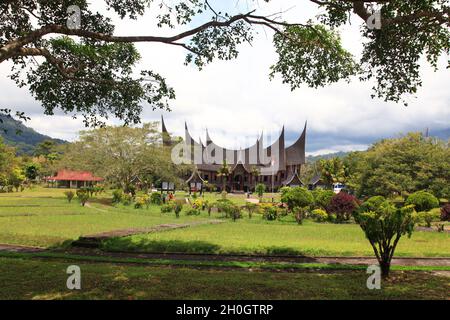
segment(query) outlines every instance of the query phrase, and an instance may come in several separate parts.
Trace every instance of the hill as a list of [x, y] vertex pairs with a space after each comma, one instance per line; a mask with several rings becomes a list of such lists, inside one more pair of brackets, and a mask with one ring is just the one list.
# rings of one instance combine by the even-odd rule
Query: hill
[[60, 144], [66, 143], [66, 141], [59, 139], [54, 139], [46, 135], [37, 132], [33, 129], [24, 125], [21, 121], [16, 120], [10, 116], [0, 114], [0, 135], [7, 144], [12, 146], [16, 148], [18, 154], [26, 154], [31, 155], [33, 152], [36, 145], [45, 140], [50, 140]]
[[306, 157], [306, 161], [309, 163], [311, 163], [317, 161], [321, 159], [325, 159], [325, 160], [337, 157], [340, 158], [342, 158], [346, 156], [349, 152], [347, 152], [339, 151], [339, 152], [324, 154], [313, 156], [310, 155]]

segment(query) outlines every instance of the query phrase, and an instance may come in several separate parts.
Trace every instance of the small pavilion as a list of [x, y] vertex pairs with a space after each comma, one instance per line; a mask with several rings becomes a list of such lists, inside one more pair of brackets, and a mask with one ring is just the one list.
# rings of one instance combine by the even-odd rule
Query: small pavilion
[[46, 177], [45, 179], [51, 187], [64, 188], [78, 188], [90, 186], [94, 185], [105, 180], [103, 178], [94, 176], [91, 172], [85, 171], [59, 170], [55, 176], [51, 177]]

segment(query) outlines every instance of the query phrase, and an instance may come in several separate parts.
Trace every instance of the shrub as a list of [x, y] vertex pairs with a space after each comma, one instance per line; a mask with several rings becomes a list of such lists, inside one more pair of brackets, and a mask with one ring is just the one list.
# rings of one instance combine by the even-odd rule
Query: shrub
[[291, 188], [282, 195], [281, 200], [282, 202], [287, 204], [289, 210], [293, 210], [295, 206], [296, 207], [304, 208], [312, 204], [314, 200], [314, 199], [310, 191], [302, 187], [293, 187], [295, 188]]
[[263, 209], [263, 219], [270, 221], [276, 220], [278, 217], [278, 211], [276, 207], [272, 206], [264, 206]]
[[417, 212], [426, 211], [428, 211], [439, 206], [439, 201], [435, 196], [428, 192], [424, 191], [418, 191], [414, 193], [410, 195], [409, 195], [405, 203], [407, 205], [414, 205]]
[[173, 203], [167, 203], [163, 205], [162, 204], [160, 211], [161, 209], [161, 213], [169, 213], [174, 211], [174, 207]]
[[216, 204], [208, 201], [206, 204], [206, 209], [208, 213], [209, 217], [211, 214], [211, 212], [215, 205]]
[[69, 203], [71, 203], [72, 199], [74, 198], [75, 194], [73, 191], [68, 191], [64, 192], [64, 193]]
[[157, 205], [161, 205], [163, 201], [162, 199], [162, 195], [158, 192], [152, 192], [150, 196], [150, 202], [153, 204]]
[[201, 210], [203, 207], [203, 203], [202, 199], [197, 199], [192, 202], [192, 206], [193, 208]]
[[252, 217], [253, 212], [256, 210], [257, 206], [255, 203], [250, 202], [246, 202], [245, 206], [245, 210], [246, 209], [248, 213], [249, 219], [253, 218]]
[[147, 195], [142, 195], [144, 196], [137, 197], [134, 205], [135, 209], [140, 209], [144, 207], [145, 205], [148, 209], [149, 201], [149, 196]]
[[192, 207], [190, 208], [186, 211], [186, 215], [191, 216], [195, 215], [196, 216], [201, 214], [201, 211], [199, 209]]
[[123, 191], [119, 189], [112, 191], [112, 197], [113, 195], [112, 202], [115, 203], [120, 203], [122, 200], [123, 195]]
[[312, 211], [312, 218], [317, 222], [324, 222], [328, 220], [328, 215], [326, 211], [322, 209], [316, 209]]
[[126, 206], [131, 205], [133, 201], [133, 198], [132, 194], [124, 194], [122, 197], [121, 203]]
[[225, 216], [228, 217], [229, 207], [234, 204], [229, 200], [227, 199], [220, 199], [216, 201], [216, 206], [219, 212], [225, 213]]
[[314, 200], [314, 206], [317, 208], [326, 209], [329, 204], [331, 199], [334, 195], [334, 193], [332, 190], [328, 190], [317, 188], [316, 189], [312, 191], [312, 193]]
[[448, 203], [447, 202], [440, 210], [441, 215], [440, 217], [441, 221], [450, 221], [450, 204]]
[[86, 206], [85, 205], [89, 198], [89, 193], [87, 191], [83, 190], [77, 190], [77, 196], [82, 206]]
[[331, 213], [336, 215], [336, 222], [339, 223], [350, 219], [350, 216], [354, 213], [358, 206], [357, 199], [353, 196], [344, 192], [340, 192], [334, 195], [331, 199], [330, 203], [327, 208], [327, 213]]
[[261, 198], [263, 195], [266, 189], [266, 186], [264, 184], [260, 183], [258, 184], [257, 184], [255, 188], [255, 192], [257, 193], [259, 198]]
[[174, 213], [175, 211], [176, 218], [179, 218], [179, 215], [183, 208], [183, 204], [179, 202], [174, 202], [173, 207]]
[[229, 207], [229, 211], [228, 215], [231, 216], [231, 217], [234, 222], [238, 219], [242, 218], [241, 210], [239, 206], [235, 205], [233, 205]]
[[383, 196], [373, 196], [366, 200], [359, 208], [359, 212], [363, 212], [374, 211], [378, 210], [380, 207], [386, 200]]
[[420, 221], [423, 221], [429, 229], [431, 227], [431, 223], [440, 221], [440, 217], [441, 213], [440, 214], [440, 209], [436, 208], [427, 211], [420, 212], [418, 213]]

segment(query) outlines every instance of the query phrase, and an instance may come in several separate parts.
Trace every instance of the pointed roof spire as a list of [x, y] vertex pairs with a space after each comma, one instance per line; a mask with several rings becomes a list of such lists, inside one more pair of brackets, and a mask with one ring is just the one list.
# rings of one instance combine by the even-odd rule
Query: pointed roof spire
[[206, 145], [210, 145], [208, 144], [212, 143], [212, 139], [210, 138], [208, 128], [206, 128]]
[[171, 144], [171, 138], [168, 131], [167, 130], [164, 120], [163, 115], [161, 115], [162, 133], [162, 138], [164, 147], [165, 146], [170, 146]]

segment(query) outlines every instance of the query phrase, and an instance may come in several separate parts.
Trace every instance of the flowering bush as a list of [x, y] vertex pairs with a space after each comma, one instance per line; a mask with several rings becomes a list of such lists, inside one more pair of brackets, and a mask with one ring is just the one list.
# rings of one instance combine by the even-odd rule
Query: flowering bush
[[322, 209], [316, 209], [312, 211], [311, 217], [317, 222], [324, 222], [328, 220], [328, 215], [326, 211]]

